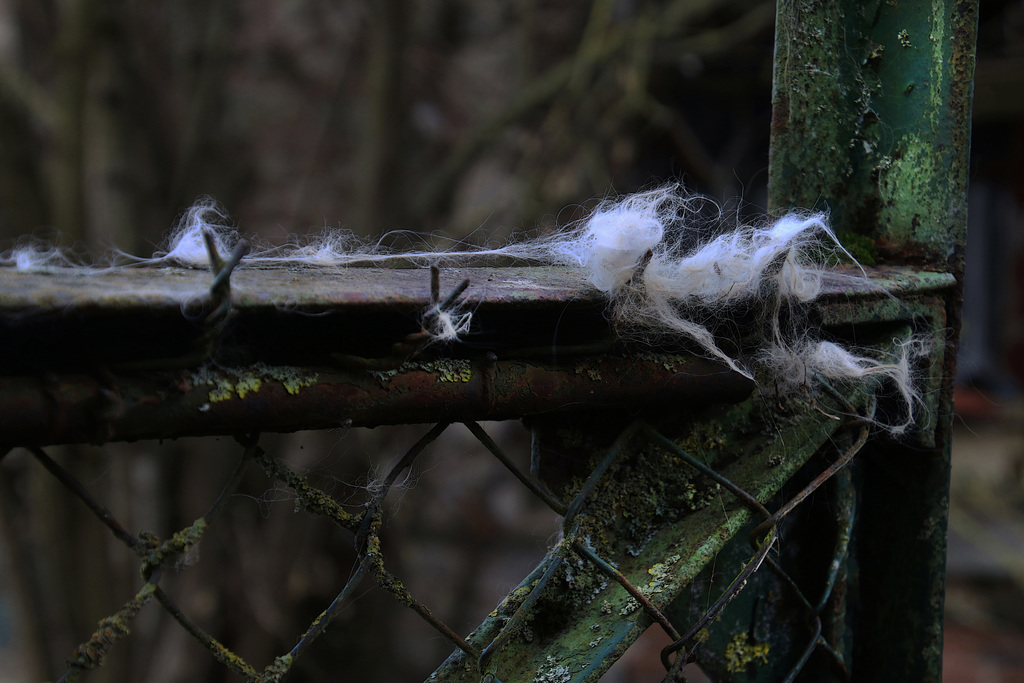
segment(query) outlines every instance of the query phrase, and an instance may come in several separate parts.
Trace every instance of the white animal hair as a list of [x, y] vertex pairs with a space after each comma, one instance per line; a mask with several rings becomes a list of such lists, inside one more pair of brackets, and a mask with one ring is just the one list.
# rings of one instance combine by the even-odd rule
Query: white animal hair
[[[760, 349], [752, 356], [757, 366], [766, 370], [780, 386], [790, 388], [811, 381], [862, 382], [886, 378], [896, 386], [905, 408], [905, 421], [883, 427], [894, 435], [903, 433], [913, 422], [914, 407], [920, 399], [913, 375], [913, 359], [927, 353], [921, 340], [898, 344], [896, 357], [884, 360], [854, 353], [831, 341], [817, 339], [794, 311], [796, 305], [813, 301], [820, 293], [827, 260], [840, 254], [856, 264], [832, 231], [824, 214], [791, 214], [764, 226], [736, 226], [708, 239], [693, 241], [692, 206], [697, 199], [674, 185], [634, 195], [598, 208], [583, 224], [563, 239], [546, 246], [552, 259], [581, 267], [591, 282], [609, 297], [614, 319], [623, 333], [646, 337], [685, 338], [737, 372], [753, 378], [756, 369], [725, 353], [713, 331], [712, 322], [740, 306], [753, 311], [764, 328], [760, 332]], [[782, 316], [784, 309], [797, 319], [783, 326]]]
[[[819, 296], [827, 259], [842, 255], [855, 263], [828, 225], [827, 216], [821, 213], [791, 214], [761, 225], [720, 225], [710, 235], [700, 213], [714, 202], [672, 184], [600, 203], [587, 217], [554, 234], [513, 241], [496, 248], [476, 247], [452, 240], [448, 249], [439, 249], [421, 234], [394, 232], [375, 242], [366, 242], [343, 230], [333, 230], [277, 247], [249, 239], [253, 247], [239, 267], [291, 265], [322, 267], [400, 263], [419, 265], [463, 265], [490, 258], [574, 267], [608, 298], [610, 314], [621, 334], [650, 341], [684, 339], [740, 374], [753, 378], [757, 369], [765, 369], [781, 387], [792, 387], [810, 380], [864, 382], [885, 378], [894, 383], [906, 407], [907, 422], [883, 426], [895, 435], [910, 427], [915, 404], [920, 400], [913, 376], [912, 359], [923, 354], [920, 340], [900, 345], [896, 357], [882, 360], [852, 352], [833, 342], [818, 338], [793, 310]], [[183, 215], [165, 243], [151, 258], [120, 257], [132, 264], [208, 267], [209, 258], [203, 235], [210, 232], [220, 255], [227, 256], [242, 237], [228, 222], [228, 213], [210, 197], [202, 197]], [[717, 323], [729, 318], [733, 311], [752, 313], [760, 325], [758, 347], [743, 360], [723, 349], [716, 333]], [[0, 255], [0, 265], [26, 269], [73, 265], [73, 260], [60, 250], [28, 242]], [[426, 310], [422, 325], [434, 341], [455, 341], [469, 333], [472, 312], [455, 307], [446, 311]], [[419, 240], [425, 249], [395, 249], [385, 243], [405, 237]]]
[[47, 270], [74, 267], [82, 265], [79, 258], [70, 250], [57, 247], [39, 239], [27, 238], [21, 238], [13, 247], [0, 253], [0, 267], [12, 267], [18, 270], [31, 271], [43, 271]]
[[230, 214], [210, 196], [203, 196], [196, 200], [181, 218], [166, 240], [164, 246], [156, 251], [152, 259], [137, 259], [141, 263], [163, 262], [188, 267], [205, 268], [211, 265], [204, 237], [204, 232], [212, 235], [217, 251], [222, 257], [227, 255], [241, 238], [237, 231], [228, 224]]
[[931, 347], [930, 340], [916, 336], [908, 340], [893, 339], [895, 351], [890, 357], [883, 360], [866, 355], [859, 355], [831, 341], [806, 339], [792, 346], [771, 345], [762, 350], [759, 360], [772, 370], [782, 389], [792, 389], [802, 383], [817, 380], [857, 383], [879, 378], [889, 379], [900, 395], [905, 411], [903, 421], [882, 425], [890, 434], [899, 435], [914, 425], [914, 407], [923, 401], [914, 376], [913, 360], [927, 355]]

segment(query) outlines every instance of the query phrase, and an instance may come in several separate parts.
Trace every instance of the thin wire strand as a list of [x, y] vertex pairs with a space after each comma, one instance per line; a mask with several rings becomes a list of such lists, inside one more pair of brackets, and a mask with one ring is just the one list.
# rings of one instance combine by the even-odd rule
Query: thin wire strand
[[716, 471], [692, 456], [649, 424], [645, 424], [643, 428], [646, 436], [685, 461], [689, 465], [728, 490], [752, 510], [766, 518], [771, 518], [771, 514], [764, 505], [749, 493]]
[[678, 640], [681, 636], [664, 614], [634, 585], [630, 582], [626, 576], [613, 566], [604, 560], [582, 540], [578, 540], [575, 544], [576, 550], [592, 562], [607, 575], [619, 583], [643, 608], [648, 615], [674, 640]]
[[[750, 533], [751, 544], [760, 550], [706, 613], [684, 636], [662, 650], [662, 662], [669, 673], [665, 680], [671, 680], [674, 671], [678, 673], [687, 658], [679, 657], [674, 663], [670, 663], [669, 656], [680, 649], [724, 609], [727, 604], [745, 587], [747, 578], [765, 562], [786, 582], [805, 606], [806, 611], [817, 623], [817, 633], [808, 648], [812, 651], [820, 635], [821, 627], [819, 615], [796, 584], [767, 553], [775, 539], [778, 523], [814, 491], [845, 467], [864, 446], [870, 433], [870, 420], [874, 413], [876, 403], [872, 401], [869, 408], [869, 417], [862, 424], [858, 437], [853, 444], [809, 484], [773, 514], [768, 513], [767, 509], [751, 495], [710, 468], [690, 456], [654, 428], [647, 425], [644, 430], [646, 435], [676, 453], [690, 464], [727, 488], [766, 519]], [[822, 606], [827, 602], [838, 571], [838, 565], [843, 561], [834, 558], [828, 576], [824, 594], [819, 602]], [[802, 667], [809, 655], [808, 651], [797, 665]], [[765, 533], [771, 541], [767, 543], [758, 540]], [[846, 544], [842, 544], [840, 539], [841, 549], [845, 556]]]
[[155, 591], [155, 596], [162, 606], [179, 624], [188, 633], [209, 651], [216, 660], [229, 669], [249, 681], [256, 681], [259, 676], [256, 670], [242, 658], [218, 641], [185, 615], [175, 602], [163, 589], [158, 586]]
[[447, 422], [440, 422], [435, 425], [409, 449], [400, 460], [390, 471], [382, 485], [378, 494], [368, 501], [354, 540], [356, 551], [362, 553], [370, 530], [370, 526], [378, 516], [384, 500], [397, 479], [403, 471], [411, 466], [416, 457], [451, 424]]
[[672, 670], [673, 665], [668, 658], [671, 654], [679, 650], [710, 622], [714, 620], [745, 586], [747, 581], [751, 575], [758, 570], [767, 557], [770, 550], [776, 540], [774, 529], [752, 558], [746, 564], [741, 572], [737, 575], [719, 598], [687, 633], [663, 649], [661, 653], [662, 662], [668, 672]]
[[345, 602], [364, 576], [366, 571], [363, 566], [359, 566], [348, 580], [343, 588], [328, 607], [317, 617], [288, 654], [293, 660], [300, 656], [318, 637], [322, 635], [341, 611]]
[[145, 545], [139, 539], [130, 533], [122, 526], [108, 509], [94, 498], [77, 479], [55, 461], [48, 456], [43, 449], [33, 446], [28, 449], [39, 463], [53, 476], [87, 506], [93, 513], [118, 539], [134, 550]]
[[530, 491], [544, 502], [547, 506], [560, 515], [565, 515], [568, 508], [566, 504], [556, 498], [549, 492], [535, 482], [521, 471], [483, 429], [475, 421], [463, 423], [478, 440]]

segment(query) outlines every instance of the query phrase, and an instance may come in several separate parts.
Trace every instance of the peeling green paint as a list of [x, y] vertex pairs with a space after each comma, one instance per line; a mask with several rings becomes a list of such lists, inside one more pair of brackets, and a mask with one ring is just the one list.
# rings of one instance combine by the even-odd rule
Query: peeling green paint
[[[769, 175], [769, 204], [773, 213], [812, 206], [829, 210], [834, 230], [868, 237], [877, 248], [879, 262], [921, 265], [961, 283], [963, 275], [973, 76], [978, 8], [977, 0], [937, 0], [919, 3], [876, 0], [867, 3], [780, 0], [777, 5], [775, 70]], [[959, 327], [960, 289], [956, 284], [932, 297], [907, 297], [908, 292], [893, 290], [892, 303], [866, 307], [844, 302], [823, 307], [826, 319], [854, 326], [858, 335], [872, 324], [911, 319], [916, 331], [932, 333], [933, 350], [921, 369], [923, 403], [915, 413], [914, 448], [893, 448], [879, 481], [864, 481], [862, 487], [873, 492], [860, 520], [858, 536], [879, 547], [892, 547], [876, 564], [864, 559], [856, 570], [864, 579], [857, 596], [858, 646], [846, 655], [859, 680], [941, 680], [942, 597], [944, 585], [944, 541], [940, 532], [926, 542], [914, 536], [926, 528], [943, 528], [947, 507], [941, 495], [948, 486], [949, 425], [952, 415], [949, 384], [955, 367], [955, 345]]]
[[947, 265], [955, 272], [959, 267], [966, 224], [966, 194], [976, 6], [962, 0], [940, 0], [929, 3], [874, 2], [852, 8], [845, 4], [783, 0], [778, 3], [769, 198], [772, 211], [812, 207], [829, 210], [834, 229], [873, 237], [885, 245], [886, 260]]

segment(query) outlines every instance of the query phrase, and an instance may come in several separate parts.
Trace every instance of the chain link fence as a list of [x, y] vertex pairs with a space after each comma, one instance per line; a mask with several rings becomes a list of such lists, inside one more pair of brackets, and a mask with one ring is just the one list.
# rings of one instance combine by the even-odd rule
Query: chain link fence
[[[550, 487], [518, 468], [480, 425], [437, 423], [410, 447], [382, 478], [356, 491], [325, 490], [260, 447], [257, 433], [237, 437], [240, 460], [205, 513], [165, 539], [148, 532], [131, 533], [104, 504], [41, 447], [28, 448], [33, 458], [138, 557], [141, 588], [121, 587], [127, 597], [120, 609], [101, 620], [95, 632], [72, 652], [63, 680], [72, 681], [101, 664], [108, 651], [129, 635], [134, 619], [154, 600], [222, 665], [247, 681], [280, 681], [367, 585], [375, 584], [426, 622], [457, 651], [430, 678], [434, 680], [522, 680], [522, 651], [548, 652], [532, 675], [538, 680], [587, 680], [603, 672], [650, 623], [658, 624], [673, 641], [662, 653], [668, 680], [682, 680], [686, 665], [707, 648], [714, 622], [758, 570], [767, 566], [788, 593], [791, 624], [775, 622], [775, 631], [790, 634], [773, 649], [750, 633], [748, 640], [733, 640], [709, 660], [732, 673], [765, 664], [789, 668], [785, 680], [792, 680], [814, 652], [826, 652], [837, 672], [845, 672], [842, 643], [822, 633], [822, 611], [836, 599], [832, 592], [849, 544], [849, 500], [842, 507], [846, 526], [840, 525], [824, 586], [812, 601], [781, 566], [777, 545], [778, 528], [799, 503], [847, 465], [867, 440], [868, 423], [845, 396], [808, 393], [768, 407], [762, 395], [700, 419], [673, 419], [660, 428], [621, 416], [593, 416], [559, 417], [534, 424], [534, 469], [547, 472]], [[381, 540], [387, 494], [404, 478], [431, 443], [447, 429], [466, 429], [524, 487], [523, 495], [533, 495], [562, 519], [560, 537], [542, 563], [467, 637], [433, 613], [429, 597], [415, 596], [385, 562], [392, 553]], [[260, 469], [270, 485], [284, 485], [303, 514], [292, 523], [305, 525], [307, 515], [324, 519], [352, 542], [356, 558], [347, 579], [288, 651], [267, 662], [248, 662], [189, 617], [159, 583], [169, 570], [188, 571], [182, 564], [230, 504], [247, 469]], [[749, 532], [750, 556], [703, 579], [702, 593], [718, 595], [712, 605], [694, 619], [675, 602], [730, 537], [752, 517], [758, 522]], [[773, 513], [762, 504], [823, 445], [824, 470]], [[736, 437], [725, 432], [721, 422], [760, 431], [769, 412], [789, 424], [773, 426], [752, 455], [732, 450]], [[694, 539], [680, 533], [690, 520], [702, 514], [717, 533]], [[769, 481], [748, 471], [754, 461], [780, 472]], [[698, 551], [688, 556], [667, 549], [694, 544]], [[799, 642], [798, 657], [777, 654]], [[805, 639], [798, 636], [804, 622], [812, 625]], [[582, 629], [587, 644], [572, 646]], [[785, 446], [788, 436], [799, 446]], [[728, 477], [742, 481], [754, 494]]]

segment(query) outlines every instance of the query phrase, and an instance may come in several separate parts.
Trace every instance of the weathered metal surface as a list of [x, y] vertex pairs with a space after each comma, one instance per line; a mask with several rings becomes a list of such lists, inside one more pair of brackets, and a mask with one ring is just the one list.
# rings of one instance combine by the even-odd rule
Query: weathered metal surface
[[[50, 371], [153, 362], [166, 366], [188, 367], [197, 364], [196, 346], [208, 332], [201, 320], [213, 275], [202, 270], [121, 268], [102, 270], [56, 269], [42, 273], [0, 268], [0, 349], [0, 371]], [[244, 349], [245, 356], [227, 360], [236, 364], [259, 361], [277, 364], [314, 365], [328, 362], [332, 353], [372, 356], [387, 353], [393, 344], [419, 329], [420, 318], [430, 304], [430, 275], [428, 269], [242, 269], [231, 274], [232, 318], [217, 342], [218, 349]], [[534, 268], [483, 268], [442, 271], [440, 284], [444, 293], [466, 278], [471, 281], [461, 305], [474, 313], [476, 323], [467, 343], [456, 355], [472, 353], [474, 348], [502, 349], [511, 338], [515, 345], [548, 347], [597, 342], [607, 328], [600, 293], [590, 287], [579, 273], [566, 269]]]
[[935, 0], [931, 2], [850, 2], [781, 0], [778, 5], [769, 192], [772, 210], [814, 206], [830, 210], [835, 229], [860, 233], [876, 239], [890, 262], [929, 264], [960, 275], [965, 233], [971, 99], [977, 0]]
[[[182, 307], [205, 295], [214, 277], [207, 271], [174, 268], [56, 269], [48, 271], [26, 271], [0, 267], [0, 315], [10, 320], [18, 314], [39, 316], [101, 313], [181, 314]], [[429, 270], [423, 269], [342, 268], [248, 269], [243, 266], [234, 271], [231, 278], [232, 306], [240, 313], [270, 310], [280, 312], [321, 312], [336, 309], [389, 311], [400, 315], [418, 311], [429, 303]], [[604, 307], [605, 298], [579, 270], [563, 267], [480, 268], [442, 269], [442, 289], [450, 288], [464, 279], [471, 281], [464, 298], [468, 307], [537, 308], [570, 305], [577, 308]], [[866, 269], [870, 282], [855, 278], [861, 271], [847, 267], [836, 269], [834, 276], [825, 276], [823, 295], [878, 295], [881, 288], [894, 294], [947, 287], [951, 282], [943, 275], [896, 267]]]
[[366, 426], [407, 423], [505, 419], [573, 410], [644, 411], [664, 405], [705, 405], [710, 402], [732, 403], [744, 399], [754, 387], [751, 381], [717, 364], [695, 358], [647, 354], [635, 357], [597, 356], [556, 365], [516, 360], [462, 360], [412, 361], [390, 371], [253, 365], [236, 370], [217, 368], [155, 373], [107, 373], [0, 377], [0, 443], [10, 446], [112, 441], [185, 436], [333, 428], [343, 425]]
[[[232, 347], [260, 358], [304, 356], [304, 367], [246, 362], [244, 371], [198, 369], [197, 363], [148, 373], [108, 367], [112, 360], [160, 360], [187, 348], [200, 331], [190, 328], [189, 306], [208, 292], [209, 273], [170, 270], [28, 273], [0, 269], [0, 338], [8, 359], [37, 357], [29, 368], [0, 380], [0, 441], [10, 444], [141, 438], [156, 436], [412, 421], [509, 417], [604, 406], [631, 409], [659, 406], [674, 414], [664, 429], [764, 502], [783, 486], [817, 449], [830, 443], [844, 408], [814, 388], [780, 397], [759, 394], [736, 406], [697, 410], [701, 405], [738, 399], [749, 393], [749, 382], [703, 362], [671, 356], [607, 357], [546, 363], [514, 359], [523, 346], [546, 344], [549, 359], [565, 344], [607, 340], [602, 298], [577, 273], [558, 268], [446, 270], [445, 283], [471, 278], [466, 301], [486, 320], [487, 311], [500, 311], [519, 335], [510, 354], [500, 332], [482, 335], [480, 352], [459, 349], [467, 358], [418, 361], [393, 370], [341, 370], [307, 361], [351, 349], [354, 338], [395, 339], [417, 326], [416, 316], [429, 301], [426, 270], [239, 270], [232, 277], [234, 313]], [[890, 263], [927, 264], [935, 273], [896, 268], [871, 270], [876, 285], [830, 276], [816, 313], [830, 332], [876, 348], [924, 331], [935, 341], [925, 387], [938, 401], [935, 447], [907, 452], [877, 439], [859, 467], [861, 499], [853, 559], [841, 568], [854, 586], [837, 608], [835, 628], [850, 626], [843, 651], [857, 680], [939, 681], [950, 392], [933, 390], [952, 372], [954, 347], [941, 336], [947, 323], [957, 328], [957, 284], [961, 278], [975, 2], [936, 0], [929, 5], [874, 0], [868, 3], [782, 0], [779, 12], [770, 191], [773, 208], [828, 206], [836, 227], [873, 237]], [[680, 593], [744, 525], [750, 512], [667, 455], [641, 443], [626, 453], [581, 512], [589, 542], [662, 609]], [[490, 660], [501, 680], [594, 681], [651, 622], [622, 590], [569, 550], [564, 568], [523, 627]], [[485, 648], [553, 560], [550, 555], [468, 639]], [[479, 681], [480, 672], [458, 651], [432, 679]], [[54, 373], [44, 365], [59, 347], [70, 357], [88, 350], [74, 372]], [[560, 439], [586, 441], [605, 426], [604, 413]], [[561, 327], [582, 328], [568, 343], [553, 335]], [[821, 665], [806, 677], [826, 681], [834, 671]], [[867, 399], [859, 389], [848, 394], [854, 404]]]
[[[600, 556], [616, 567], [660, 609], [666, 608], [750, 520], [750, 510], [715, 484], [703, 478], [672, 455], [637, 437], [619, 462], [602, 479], [594, 495], [582, 508], [583, 532]], [[488, 662], [497, 681], [595, 682], [651, 623], [651, 619], [621, 586], [608, 580], [595, 566], [571, 552], [532, 612], [526, 625]], [[768, 501], [843, 425], [829, 413], [845, 409], [829, 395], [807, 393], [781, 397], [771, 405], [758, 395], [740, 404], [701, 411], [688, 418], [675, 413], [664, 427], [678, 432], [674, 441], [762, 501]], [[554, 550], [529, 578], [519, 585], [467, 639], [481, 650], [488, 645], [534, 587], [538, 577], [555, 557]], [[458, 650], [428, 679], [432, 681], [479, 681], [485, 672]], [[577, 434], [563, 423], [549, 434], [565, 443], [594, 445], [603, 429], [589, 428]], [[718, 563], [715, 570], [735, 576], [743, 565]], [[867, 395], [855, 390], [847, 398], [860, 406]], [[772, 421], [778, 428], [766, 432], [765, 421]], [[583, 460], [581, 471], [594, 464]]]
[[[0, 270], [0, 374], [136, 369], [190, 368], [201, 363], [214, 342], [220, 364], [331, 365], [335, 354], [377, 357], [420, 328], [420, 318], [430, 304], [428, 270], [349, 269], [241, 270], [232, 275], [232, 318], [214, 339], [202, 321], [202, 312], [210, 308], [206, 290], [213, 277], [207, 272], [176, 269], [121, 269], [85, 272], [67, 269], [44, 273]], [[468, 277], [470, 284], [461, 303], [463, 310], [473, 311], [473, 327], [458, 344], [430, 347], [426, 353], [476, 358], [491, 352], [502, 358], [532, 354], [542, 360], [564, 356], [570, 347], [613, 345], [616, 337], [607, 319], [605, 298], [577, 272], [566, 268], [476, 268], [441, 272], [442, 292]], [[824, 278], [822, 304], [827, 307], [842, 302], [854, 307], [922, 292], [941, 291], [953, 283], [948, 275], [891, 268], [870, 269], [868, 280], [857, 269], [838, 269]]]
[[[210, 276], [194, 271], [128, 271], [132, 290], [119, 288], [121, 272], [7, 275], [0, 299], [3, 357], [0, 376], [0, 442], [12, 444], [87, 442], [223, 433], [250, 429], [287, 431], [333, 427], [346, 423], [368, 425], [455, 419], [501, 419], [558, 411], [619, 407], [634, 411], [658, 405], [740, 401], [752, 389], [749, 381], [706, 360], [678, 355], [590, 355], [583, 361], [573, 346], [615, 341], [596, 292], [569, 270], [545, 269], [475, 269], [444, 274], [445, 282], [471, 277], [467, 303], [483, 323], [456, 349], [463, 357], [431, 359], [429, 354], [404, 365], [352, 368], [336, 353], [385, 349], [417, 327], [416, 313], [429, 301], [426, 271], [301, 272], [255, 271], [275, 276], [263, 293], [232, 283], [236, 313], [218, 351], [226, 360], [212, 365], [188, 354], [204, 330], [182, 311]], [[902, 320], [913, 314], [903, 301], [951, 286], [950, 276], [888, 268], [875, 270], [870, 284], [842, 270], [827, 278], [818, 317], [833, 329], [854, 323]], [[377, 298], [380, 286], [400, 294]], [[537, 308], [521, 309], [533, 296], [540, 301]]]
[[[588, 536], [604, 543], [602, 557], [617, 567], [660, 608], [667, 608], [730, 540], [739, 556], [746, 542], [736, 535], [750, 516], [730, 495], [715, 489], [710, 507], [689, 510], [690, 502], [708, 494], [708, 490], [687, 492], [676, 480], [687, 468], [662, 462], [650, 447], [640, 443], [628, 450], [622, 468], [609, 474], [586, 509], [594, 514]], [[739, 406], [680, 413], [670, 407], [665, 429], [679, 430], [676, 441], [765, 502], [780, 489], [820, 446], [833, 442], [840, 423], [834, 416], [847, 410], [811, 385], [802, 393], [779, 396], [763, 391]], [[615, 585], [599, 585], [587, 602], [572, 597], [591, 589], [593, 568], [584, 563], [573, 564], [574, 577], [535, 606], [529, 631], [511, 639], [496, 662], [496, 680], [542, 680], [556, 674], [566, 681], [595, 681], [651, 622], [640, 610], [622, 609], [629, 597]], [[865, 643], [876, 640], [856, 619], [861, 581], [871, 584], [868, 591], [883, 591], [894, 570], [885, 566], [886, 552], [899, 557], [899, 568], [908, 574], [892, 582], [908, 592], [896, 601], [919, 608], [921, 595], [934, 589], [934, 580], [920, 580], [920, 571], [933, 578], [938, 568], [926, 560], [923, 568], [913, 560], [942, 554], [941, 524], [921, 529], [917, 511], [893, 524], [884, 536], [897, 539], [913, 531], [915, 538], [898, 540], [904, 547], [882, 552], [870, 532], [860, 531], [852, 561], [841, 561], [842, 584], [830, 604], [839, 612], [822, 617], [839, 655], [859, 673], [869, 669], [861, 660]], [[838, 294], [818, 311], [834, 330], [853, 324], [860, 344], [889, 350], [917, 335], [943, 333], [942, 299], [929, 294], [899, 299], [849, 300]], [[801, 650], [814, 645], [801, 616], [803, 608], [791, 598], [761, 594], [744, 598], [721, 625], [710, 626], [719, 645], [742, 635], [744, 643], [755, 619], [771, 613], [779, 617], [770, 665], [733, 670], [728, 680], [779, 680], [777, 673], [789, 671]], [[536, 435], [554, 436], [555, 445], [540, 443], [540, 451], [549, 459], [565, 452], [569, 469], [541, 465], [540, 470], [557, 490], [585, 473], [603, 431], [616, 427], [589, 422], [581, 415], [578, 436], [567, 420], [531, 421]], [[551, 555], [469, 638], [482, 649], [491, 641], [553, 559]], [[434, 680], [475, 680], [481, 673], [458, 651], [437, 671]], [[935, 604], [928, 600], [924, 631], [913, 636], [926, 645], [920, 655], [905, 657], [907, 670], [933, 660], [936, 622], [926, 616]], [[895, 514], [900, 498], [887, 491], [890, 500], [862, 514], [873, 524]], [[784, 542], [785, 552], [821, 542], [796, 526]], [[814, 680], [831, 680], [837, 669], [821, 656], [808, 664]], [[926, 391], [941, 381], [941, 364], [925, 362], [921, 379]], [[926, 470], [934, 469], [932, 452], [920, 449], [912, 459]], [[715, 572], [738, 573], [740, 564], [728, 565], [728, 556], [717, 556]], [[851, 402], [861, 406], [870, 392], [859, 386], [848, 395]], [[876, 608], [894, 620], [898, 617], [879, 594]], [[654, 511], [674, 510], [682, 516], [668, 524]], [[871, 490], [887, 488], [886, 477], [878, 472]], [[760, 578], [756, 582], [773, 590], [781, 588], [776, 580]], [[797, 567], [808, 569], [808, 555], [795, 560]], [[694, 608], [698, 614], [707, 607], [707, 595]], [[638, 544], [636, 529], [652, 535]], [[935, 472], [924, 477], [933, 486]], [[749, 608], [761, 601], [760, 613]], [[948, 286], [951, 277], [937, 278]], [[901, 476], [899, 487], [909, 485]], [[682, 630], [690, 623], [675, 623]]]
[[[927, 448], [901, 448], [877, 441], [862, 460], [861, 494], [864, 501], [855, 533], [860, 550], [850, 571], [858, 580], [859, 594], [849, 608], [857, 612], [849, 664], [854, 680], [940, 681], [952, 389], [959, 332], [965, 234], [972, 84], [978, 4], [976, 0], [935, 0], [927, 3], [782, 0], [778, 3], [769, 198], [773, 211], [812, 206], [829, 209], [835, 229], [873, 238], [885, 262], [912, 264], [948, 274], [957, 284], [936, 297], [906, 297], [869, 307], [838, 301], [825, 312], [824, 321], [849, 320], [851, 335], [902, 312], [931, 334], [928, 376], [922, 387], [927, 408], [918, 419], [931, 433]], [[818, 681], [834, 675], [825, 669]]]

